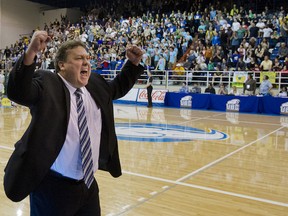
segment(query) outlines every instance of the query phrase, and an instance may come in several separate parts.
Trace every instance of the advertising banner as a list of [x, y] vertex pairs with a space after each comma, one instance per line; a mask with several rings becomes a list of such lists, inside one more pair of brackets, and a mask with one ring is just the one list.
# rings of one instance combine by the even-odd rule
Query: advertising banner
[[268, 72], [264, 71], [266, 72], [260, 72], [260, 82], [264, 81], [263, 80], [264, 75], [267, 75], [269, 77], [269, 81], [273, 84], [275, 84], [276, 80], [276, 72]]
[[[152, 92], [152, 102], [155, 103], [159, 103], [164, 104], [164, 101], [167, 90], [154, 89]], [[147, 90], [145, 89], [139, 89], [138, 98], [137, 97], [137, 102], [147, 102]]]

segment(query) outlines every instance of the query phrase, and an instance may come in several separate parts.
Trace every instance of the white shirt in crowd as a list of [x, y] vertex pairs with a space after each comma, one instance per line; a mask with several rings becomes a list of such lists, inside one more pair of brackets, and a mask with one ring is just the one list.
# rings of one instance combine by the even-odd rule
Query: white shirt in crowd
[[273, 30], [269, 27], [265, 27], [263, 30], [263, 37], [266, 38], [270, 38], [271, 34], [272, 32], [273, 34]]

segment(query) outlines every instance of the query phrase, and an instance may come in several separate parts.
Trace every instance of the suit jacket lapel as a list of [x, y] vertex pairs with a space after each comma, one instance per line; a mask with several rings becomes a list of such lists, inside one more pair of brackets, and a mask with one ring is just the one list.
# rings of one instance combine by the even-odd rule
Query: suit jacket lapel
[[71, 106], [70, 100], [71, 100], [69, 91], [66, 86], [64, 82], [63, 81], [59, 75], [58, 78], [61, 81], [63, 89], [64, 89], [65, 97], [66, 108], [67, 118], [67, 125], [68, 125], [70, 117], [70, 107], [71, 109], [70, 104]]

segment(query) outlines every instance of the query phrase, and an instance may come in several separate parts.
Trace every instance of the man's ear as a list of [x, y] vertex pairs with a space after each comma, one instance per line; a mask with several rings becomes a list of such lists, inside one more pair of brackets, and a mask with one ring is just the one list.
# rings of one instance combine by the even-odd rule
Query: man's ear
[[59, 61], [58, 64], [60, 71], [63, 71], [65, 67], [64, 66], [64, 62], [63, 61]]

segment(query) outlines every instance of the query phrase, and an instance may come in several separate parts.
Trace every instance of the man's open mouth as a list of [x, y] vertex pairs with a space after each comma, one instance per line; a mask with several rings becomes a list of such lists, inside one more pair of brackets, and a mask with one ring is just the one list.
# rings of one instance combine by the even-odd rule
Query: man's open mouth
[[79, 73], [81, 73], [81, 75], [85, 75], [89, 73], [87, 72], [89, 71], [83, 70]]

